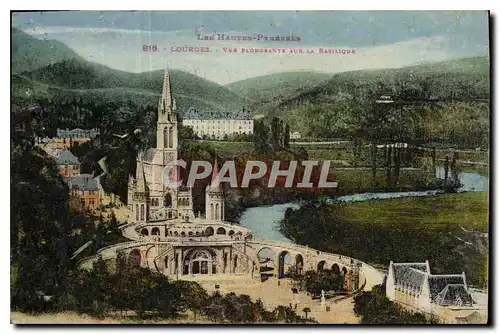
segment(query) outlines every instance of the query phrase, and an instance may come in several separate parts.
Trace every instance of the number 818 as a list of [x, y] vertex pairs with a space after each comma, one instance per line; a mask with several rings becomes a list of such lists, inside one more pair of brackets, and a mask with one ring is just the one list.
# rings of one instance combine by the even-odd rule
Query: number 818
[[143, 51], [158, 51], [159, 49], [157, 45], [143, 45]]

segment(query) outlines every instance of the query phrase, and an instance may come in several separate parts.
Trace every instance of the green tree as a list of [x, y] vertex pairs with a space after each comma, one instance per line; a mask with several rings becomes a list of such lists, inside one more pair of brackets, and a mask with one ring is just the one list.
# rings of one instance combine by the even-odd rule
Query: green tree
[[282, 121], [277, 117], [273, 117], [271, 124], [271, 145], [274, 151], [276, 151], [280, 150], [283, 146], [283, 134], [282, 127], [283, 129]]
[[43, 295], [53, 295], [59, 293], [64, 287], [68, 269], [69, 255], [69, 233], [71, 229], [68, 207], [68, 189], [59, 175], [54, 160], [50, 158], [41, 150], [35, 147], [29, 148], [23, 147], [23, 142], [30, 136], [19, 131], [18, 137], [13, 138], [11, 155], [11, 264], [17, 272], [15, 283], [12, 287], [12, 296], [11, 300], [13, 309], [28, 310], [38, 309], [44, 305]]
[[288, 123], [286, 123], [284, 131], [284, 137], [283, 144], [284, 148], [289, 148], [290, 136], [290, 127]]
[[437, 319], [433, 317], [428, 317], [424, 314], [419, 312], [411, 312], [406, 310], [402, 307], [388, 299], [385, 294], [385, 287], [378, 285], [373, 287], [371, 291], [365, 291], [354, 297], [354, 310], [355, 314], [361, 317], [361, 324], [368, 324], [433, 324], [437, 323]]
[[197, 314], [206, 306], [208, 295], [206, 291], [200, 284], [196, 282], [180, 281], [182, 292], [183, 290], [182, 297], [186, 304], [188, 308], [192, 310], [194, 315], [194, 320], [196, 321]]
[[305, 307], [303, 310], [303, 312], [305, 313], [305, 317], [307, 320], [308, 316], [308, 312], [309, 313], [311, 312], [311, 310], [309, 307]]
[[254, 134], [253, 138], [254, 142], [254, 149], [257, 154], [267, 154], [271, 151], [271, 147], [269, 141], [269, 130], [262, 120], [256, 120], [254, 123]]
[[197, 137], [194, 132], [193, 128], [190, 126], [186, 126], [180, 125], [179, 128], [179, 139], [196, 139]]

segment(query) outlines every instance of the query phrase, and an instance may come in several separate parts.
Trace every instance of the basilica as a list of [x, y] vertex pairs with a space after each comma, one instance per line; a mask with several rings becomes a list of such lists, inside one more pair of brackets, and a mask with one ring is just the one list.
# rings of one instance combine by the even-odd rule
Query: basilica
[[[154, 257], [151, 252], [136, 252], [131, 254], [131, 260], [144, 265], [145, 261], [166, 275], [213, 274], [231, 274], [247, 272], [254, 263], [236, 243], [251, 239], [251, 232], [247, 229], [224, 221], [225, 210], [223, 193], [215, 179], [206, 188], [205, 215], [194, 214], [192, 188], [170, 185], [179, 181], [178, 170], [166, 168], [168, 164], [177, 161], [179, 144], [178, 135], [178, 121], [176, 103], [172, 97], [169, 73], [165, 71], [163, 87], [158, 107], [157, 136], [156, 147], [139, 152], [136, 162], [136, 176], [129, 176], [128, 193], [128, 206], [131, 212], [128, 223], [133, 227], [125, 237], [137, 240], [136, 235], [142, 239], [160, 243], [155, 248]], [[218, 175], [217, 164], [215, 161], [213, 175]]]
[[[151, 148], [140, 152], [137, 158], [136, 175], [129, 177], [128, 192], [128, 207], [133, 213], [131, 220], [137, 223], [144, 223], [167, 219], [181, 218], [187, 220], [194, 218], [192, 189], [185, 187], [172, 187], [167, 185], [177, 182], [179, 178], [178, 170], [166, 168], [169, 162], [178, 161], [178, 121], [176, 103], [172, 97], [169, 73], [165, 71], [162, 93], [158, 103], [157, 137], [156, 148]], [[220, 221], [224, 220], [224, 203], [221, 189], [216, 186], [206, 188], [206, 217]], [[167, 180], [176, 182], [166, 182]]]
[[156, 147], [140, 151], [136, 160], [136, 174], [129, 177], [128, 198], [129, 218], [122, 230], [122, 235], [131, 241], [108, 246], [98, 251], [98, 255], [81, 261], [89, 265], [99, 257], [112, 262], [119, 252], [123, 252], [129, 264], [149, 268], [164, 275], [181, 278], [203, 276], [209, 279], [211, 275], [216, 279], [222, 275], [239, 276], [255, 279], [284, 278], [292, 265], [300, 271], [327, 268], [337, 269], [338, 273], [346, 276], [346, 288], [350, 290], [359, 289], [374, 277], [377, 282], [381, 281], [381, 276], [376, 270], [364, 264], [362, 271], [357, 260], [342, 255], [320, 252], [309, 247], [263, 239], [254, 238], [251, 230], [238, 224], [225, 221], [225, 208], [223, 192], [219, 185], [217, 160], [212, 170], [212, 180], [205, 189], [205, 214], [195, 213], [193, 209], [193, 188], [176, 186], [180, 180], [179, 171], [170, 167], [179, 158], [178, 122], [176, 102], [172, 97], [169, 73], [165, 71], [162, 93], [158, 104], [157, 137]]

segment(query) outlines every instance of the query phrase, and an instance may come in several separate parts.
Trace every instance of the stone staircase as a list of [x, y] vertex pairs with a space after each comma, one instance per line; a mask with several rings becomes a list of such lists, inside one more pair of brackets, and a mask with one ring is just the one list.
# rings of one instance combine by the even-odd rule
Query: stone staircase
[[173, 252], [174, 248], [169, 244], [158, 244], [155, 246], [159, 248], [157, 257], [156, 255], [153, 261], [152, 261], [154, 265], [154, 271], [156, 271], [163, 274], [163, 273], [158, 267], [157, 261], [161, 258], [163, 258], [163, 257], [171, 252]]
[[242, 258], [246, 260], [244, 262], [240, 260], [240, 264], [241, 262], [245, 273], [251, 274], [253, 262], [252, 258], [243, 252], [243, 244], [241, 243], [235, 243], [232, 248], [238, 255], [243, 257]]

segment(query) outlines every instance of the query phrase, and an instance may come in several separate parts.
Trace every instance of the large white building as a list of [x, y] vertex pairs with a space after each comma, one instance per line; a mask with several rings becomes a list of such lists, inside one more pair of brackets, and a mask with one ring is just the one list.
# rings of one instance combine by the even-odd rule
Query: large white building
[[191, 107], [183, 116], [183, 125], [191, 127], [196, 135], [202, 139], [224, 139], [225, 136], [230, 137], [236, 134], [253, 134], [254, 122], [252, 114], [249, 110], [244, 108], [240, 111], [232, 112], [227, 112], [207, 111], [201, 112]]

